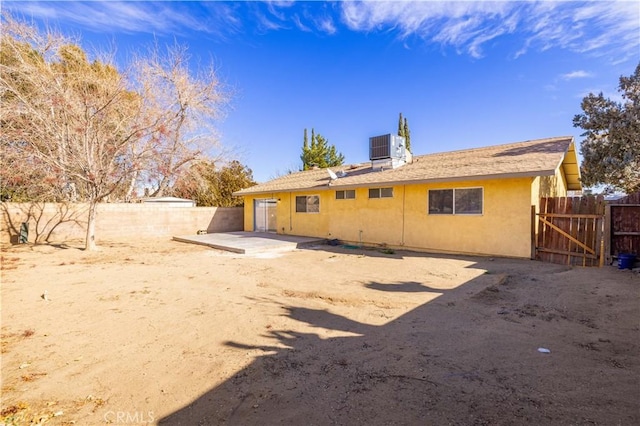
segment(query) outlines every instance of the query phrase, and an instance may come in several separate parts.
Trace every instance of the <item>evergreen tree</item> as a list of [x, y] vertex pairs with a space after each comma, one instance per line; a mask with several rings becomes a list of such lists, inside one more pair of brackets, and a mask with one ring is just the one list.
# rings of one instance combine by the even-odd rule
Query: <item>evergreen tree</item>
[[410, 132], [407, 119], [405, 117], [404, 120], [404, 124], [403, 129], [405, 140], [406, 149], [410, 151], [411, 149], [411, 141]]
[[[303, 170], [308, 170], [316, 166], [322, 168], [332, 167], [342, 165], [344, 162], [344, 155], [338, 152], [334, 145], [329, 145], [329, 141], [319, 134], [316, 135], [314, 130], [312, 127], [310, 146], [305, 139], [303, 143], [302, 153], [300, 157], [303, 164]], [[305, 128], [305, 136], [307, 134]]]
[[588, 186], [603, 184], [614, 190], [618, 189], [630, 193], [640, 190], [640, 63], [636, 68], [634, 74], [628, 77], [620, 77], [618, 90], [622, 98], [621, 102], [605, 98], [601, 92], [598, 96], [590, 93], [583, 100], [581, 106], [584, 112], [575, 116], [573, 120], [574, 127], [581, 127], [585, 132], [581, 135], [586, 138], [581, 142], [581, 152], [583, 159], [581, 166], [581, 178], [583, 185]]
[[308, 141], [307, 129], [305, 127], [304, 132], [303, 149], [303, 151], [309, 148]]
[[406, 149], [410, 151], [410, 132], [407, 119], [403, 117], [402, 113], [399, 114], [398, 127], [398, 133], [397, 131], [398, 136], [404, 137], [405, 141]]

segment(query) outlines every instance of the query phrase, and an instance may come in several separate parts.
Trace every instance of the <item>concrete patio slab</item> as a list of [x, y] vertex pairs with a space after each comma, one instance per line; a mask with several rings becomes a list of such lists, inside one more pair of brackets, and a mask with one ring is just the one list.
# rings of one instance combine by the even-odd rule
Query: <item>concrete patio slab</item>
[[173, 237], [174, 240], [182, 242], [204, 245], [215, 248], [242, 254], [253, 254], [257, 253], [289, 251], [299, 248], [313, 245], [322, 244], [327, 240], [320, 238], [295, 236], [253, 232], [229, 232], [225, 233], [213, 233], [200, 235], [178, 236]]

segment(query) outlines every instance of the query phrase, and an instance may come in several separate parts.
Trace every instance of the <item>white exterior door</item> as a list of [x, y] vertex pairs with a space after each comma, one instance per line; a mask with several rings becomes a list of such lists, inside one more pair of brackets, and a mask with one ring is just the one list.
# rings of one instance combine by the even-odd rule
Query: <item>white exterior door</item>
[[277, 200], [273, 199], [254, 199], [254, 231], [259, 232], [277, 232], [276, 217]]

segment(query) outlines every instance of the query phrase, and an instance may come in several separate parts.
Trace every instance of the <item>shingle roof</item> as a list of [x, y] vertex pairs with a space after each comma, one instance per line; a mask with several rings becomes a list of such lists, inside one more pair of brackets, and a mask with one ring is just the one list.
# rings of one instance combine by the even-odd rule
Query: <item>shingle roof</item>
[[570, 185], [568, 189], [580, 189], [579, 175], [572, 136], [565, 136], [470, 149], [417, 156], [413, 156], [413, 162], [394, 169], [379, 171], [373, 169], [370, 163], [330, 168], [336, 173], [344, 170], [347, 175], [332, 181], [326, 169], [307, 170], [290, 174], [235, 192], [238, 196], [264, 193], [304, 191], [316, 189], [365, 187], [369, 186], [487, 179], [517, 177], [551, 176], [562, 163]]

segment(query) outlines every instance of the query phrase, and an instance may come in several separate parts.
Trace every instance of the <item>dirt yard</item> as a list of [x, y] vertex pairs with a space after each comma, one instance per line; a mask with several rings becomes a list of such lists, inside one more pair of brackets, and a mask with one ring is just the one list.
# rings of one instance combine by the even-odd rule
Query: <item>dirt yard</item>
[[640, 273], [614, 268], [573, 268], [530, 261], [384, 252], [323, 246], [276, 255], [244, 256], [166, 240], [148, 240], [142, 243], [120, 242], [103, 243], [100, 253], [80, 251], [80, 245], [4, 247], [2, 255], [2, 400], [0, 424], [94, 425], [109, 424], [228, 425], [529, 425], [640, 425]]

